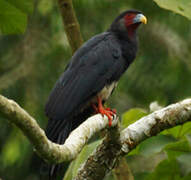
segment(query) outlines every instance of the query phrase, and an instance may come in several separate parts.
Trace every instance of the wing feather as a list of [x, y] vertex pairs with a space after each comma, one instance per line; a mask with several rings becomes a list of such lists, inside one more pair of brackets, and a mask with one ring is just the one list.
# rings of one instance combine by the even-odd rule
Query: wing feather
[[[101, 34], [102, 38], [98, 37], [98, 41], [95, 40], [95, 38], [80, 48], [78, 51], [79, 56], [75, 55], [73, 57], [70, 64], [59, 80], [57, 82], [49, 98], [48, 102], [46, 106], [46, 113], [48, 117], [52, 120], [62, 120], [64, 124], [64, 119], [65, 119], [75, 112], [79, 111], [80, 105], [87, 103], [90, 98], [95, 95], [108, 83], [114, 80], [115, 74], [122, 74], [122, 70], [120, 68], [124, 62], [121, 51], [120, 46], [113, 37], [113, 36], [109, 34]], [[87, 49], [87, 44], [91, 44], [91, 48]], [[113, 52], [115, 52], [115, 56], [114, 57]], [[118, 55], [116, 56], [116, 50]], [[94, 41], [95, 43], [91, 42]]]

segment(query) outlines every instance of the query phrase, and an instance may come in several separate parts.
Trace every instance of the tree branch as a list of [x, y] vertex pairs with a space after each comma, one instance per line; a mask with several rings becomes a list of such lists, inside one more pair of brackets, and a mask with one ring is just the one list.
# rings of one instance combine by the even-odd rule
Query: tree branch
[[96, 150], [87, 160], [82, 166], [77, 175], [75, 180], [81, 180], [85, 179], [88, 180], [92, 180], [103, 179], [108, 172], [113, 168], [120, 157], [128, 153], [145, 139], [157, 134], [165, 129], [173, 127], [184, 123], [191, 120], [191, 99], [187, 99], [183, 101], [169, 106], [160, 110], [154, 112], [149, 115], [142, 118], [125, 129], [120, 133], [119, 138], [109, 138], [113, 136], [110, 132], [105, 139], [102, 144], [98, 146]]
[[66, 33], [69, 43], [72, 49], [73, 53], [82, 45], [83, 41], [80, 31], [80, 27], [76, 17], [75, 12], [73, 8], [72, 0], [58, 0], [58, 3], [60, 10], [62, 18]]
[[121, 153], [125, 153], [126, 154], [131, 151], [131, 149], [135, 148], [137, 144], [139, 144], [146, 139], [157, 134], [166, 129], [171, 128], [189, 121], [191, 121], [191, 99], [186, 99], [182, 101], [175, 104], [170, 105], [162, 109], [156, 111], [147, 116], [144, 117], [132, 124], [122, 131], [120, 135], [120, 140], [122, 145], [122, 149]]
[[[119, 132], [116, 118], [114, 118], [113, 125], [114, 127], [109, 129], [105, 139], [103, 141], [97, 148], [93, 155], [89, 157], [76, 176], [76, 180], [85, 179], [102, 179], [115, 165], [119, 158], [129, 152], [145, 139], [155, 135], [165, 129], [173, 127], [191, 120], [191, 99], [187, 99], [183, 101], [154, 112], [149, 115], [142, 118], [125, 129], [123, 131]], [[22, 130], [32, 144], [33, 144], [36, 151], [44, 160], [54, 163], [60, 163], [64, 161], [69, 161], [75, 158], [86, 143], [95, 133], [108, 126], [108, 119], [105, 115], [103, 119], [101, 115], [96, 115], [89, 118], [75, 130], [69, 136], [64, 145], [60, 145], [53, 143], [47, 139], [43, 130], [38, 125], [36, 121], [23, 109], [15, 102], [0, 95], [0, 113], [6, 117], [7, 117], [10, 122], [13, 123]]]
[[[108, 119], [105, 115], [104, 118], [100, 115], [96, 115], [89, 118], [75, 130], [71, 133], [67, 140], [66, 140], [64, 145], [59, 145], [51, 142], [47, 138], [44, 132], [38, 125], [34, 118], [32, 117], [23, 109], [15, 102], [4, 97], [0, 95], [0, 113], [6, 117], [12, 123], [22, 130], [22, 131], [33, 145], [38, 155], [42, 157], [46, 161], [53, 163], [59, 163], [65, 161], [69, 161], [75, 158], [87, 142], [95, 133], [99, 131], [108, 126]], [[113, 126], [117, 125], [117, 118], [114, 118]]]

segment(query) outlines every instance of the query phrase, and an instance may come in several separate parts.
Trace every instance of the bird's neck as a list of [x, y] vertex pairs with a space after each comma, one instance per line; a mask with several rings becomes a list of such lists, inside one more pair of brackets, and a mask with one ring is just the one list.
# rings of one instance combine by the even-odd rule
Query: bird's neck
[[120, 43], [122, 51], [123, 56], [124, 56], [127, 61], [127, 67], [135, 58], [138, 47], [138, 45], [136, 33], [135, 31], [132, 35], [131, 29], [130, 31], [129, 29], [130, 34], [127, 32], [122, 32], [118, 34], [116, 34], [117, 38]]
[[127, 31], [128, 37], [130, 40], [135, 41], [136, 39], [136, 35], [137, 29], [140, 24], [138, 23], [134, 24], [133, 24], [127, 27]]

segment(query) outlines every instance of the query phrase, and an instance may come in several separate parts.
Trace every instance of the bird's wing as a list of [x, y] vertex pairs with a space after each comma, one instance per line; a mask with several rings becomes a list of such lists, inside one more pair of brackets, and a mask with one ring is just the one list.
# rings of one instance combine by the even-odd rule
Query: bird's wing
[[[61, 77], [57, 82], [49, 98], [48, 102], [46, 106], [46, 113], [49, 118], [53, 120], [63, 120], [73, 113], [82, 105], [86, 103], [94, 96], [107, 84], [114, 80], [120, 75], [123, 70], [123, 61], [124, 61], [120, 47], [114, 40], [111, 35], [105, 35], [101, 40], [97, 41], [94, 40], [96, 43], [90, 41], [80, 48], [78, 54], [74, 55], [68, 67]], [[88, 49], [88, 43], [92, 46]]]

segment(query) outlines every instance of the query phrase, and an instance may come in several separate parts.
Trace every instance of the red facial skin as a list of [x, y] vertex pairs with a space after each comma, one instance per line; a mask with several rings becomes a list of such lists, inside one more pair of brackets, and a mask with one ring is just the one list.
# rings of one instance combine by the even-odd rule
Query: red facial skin
[[128, 14], [124, 17], [125, 23], [126, 29], [127, 27], [129, 37], [132, 37], [134, 35], [135, 31], [139, 25], [139, 23], [134, 23], [133, 20], [137, 14], [131, 13], [132, 14]]
[[131, 13], [132, 14], [128, 14], [123, 18], [125, 19], [125, 23], [126, 27], [128, 27], [133, 24], [133, 20], [137, 14]]

